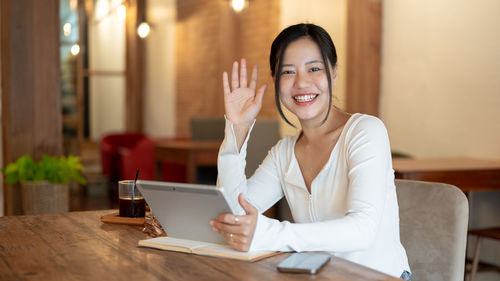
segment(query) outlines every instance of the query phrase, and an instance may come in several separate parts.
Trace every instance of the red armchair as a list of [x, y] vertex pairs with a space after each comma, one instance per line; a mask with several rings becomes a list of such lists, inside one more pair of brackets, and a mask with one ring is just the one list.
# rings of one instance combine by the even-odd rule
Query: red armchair
[[[162, 163], [161, 172], [161, 178], [163, 181], [174, 182], [182, 182], [186, 183], [187, 181], [187, 177], [186, 166], [182, 164], [169, 162], [164, 162]], [[187, 141], [188, 139], [180, 137], [176, 137], [172, 138], [162, 138], [157, 140], [160, 141], [166, 141], [170, 140], [179, 141]]]
[[110, 181], [115, 183], [120, 180], [130, 179], [134, 179], [137, 170], [140, 170], [139, 179], [153, 180], [155, 177], [154, 142], [143, 134], [137, 133], [124, 133], [109, 135], [104, 137], [101, 142], [101, 161], [103, 174], [107, 175]]

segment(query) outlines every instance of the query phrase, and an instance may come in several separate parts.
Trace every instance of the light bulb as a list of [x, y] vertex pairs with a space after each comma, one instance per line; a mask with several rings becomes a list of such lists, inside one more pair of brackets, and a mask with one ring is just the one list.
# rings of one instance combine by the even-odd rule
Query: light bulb
[[63, 32], [64, 36], [68, 36], [72, 33], [71, 32], [72, 27], [71, 24], [68, 22], [64, 24], [63, 27]]
[[75, 56], [79, 54], [80, 50], [80, 48], [78, 44], [74, 44], [74, 46], [73, 44], [70, 50], [71, 54]]
[[148, 36], [150, 32], [150, 27], [148, 23], [147, 22], [143, 22], [138, 26], [137, 31], [137, 32], [140, 38], [144, 38]]
[[241, 12], [244, 9], [245, 5], [245, 0], [232, 0], [232, 5], [233, 9], [237, 12]]

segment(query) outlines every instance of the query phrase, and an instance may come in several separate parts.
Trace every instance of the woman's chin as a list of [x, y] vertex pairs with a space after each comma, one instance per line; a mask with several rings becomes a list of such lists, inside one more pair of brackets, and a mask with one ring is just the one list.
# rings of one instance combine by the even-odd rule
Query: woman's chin
[[322, 121], [323, 119], [317, 114], [299, 114], [301, 115], [296, 115], [297, 118], [301, 124], [310, 123], [318, 123], [315, 121]]

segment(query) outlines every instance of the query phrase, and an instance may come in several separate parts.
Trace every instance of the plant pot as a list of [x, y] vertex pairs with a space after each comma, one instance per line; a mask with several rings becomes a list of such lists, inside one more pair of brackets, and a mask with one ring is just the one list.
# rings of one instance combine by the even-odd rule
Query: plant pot
[[52, 184], [46, 181], [42, 181], [40, 182], [25, 182], [21, 183], [21, 192], [23, 212], [27, 215], [30, 214], [57, 213], [69, 211], [69, 188], [68, 184]]

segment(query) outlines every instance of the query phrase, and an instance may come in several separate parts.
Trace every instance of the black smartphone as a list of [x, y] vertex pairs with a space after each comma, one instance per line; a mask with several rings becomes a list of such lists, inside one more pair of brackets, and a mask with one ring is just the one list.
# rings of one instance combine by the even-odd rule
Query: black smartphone
[[303, 273], [315, 274], [330, 260], [331, 256], [327, 254], [315, 253], [294, 253], [282, 261], [277, 267], [278, 271], [282, 272]]

